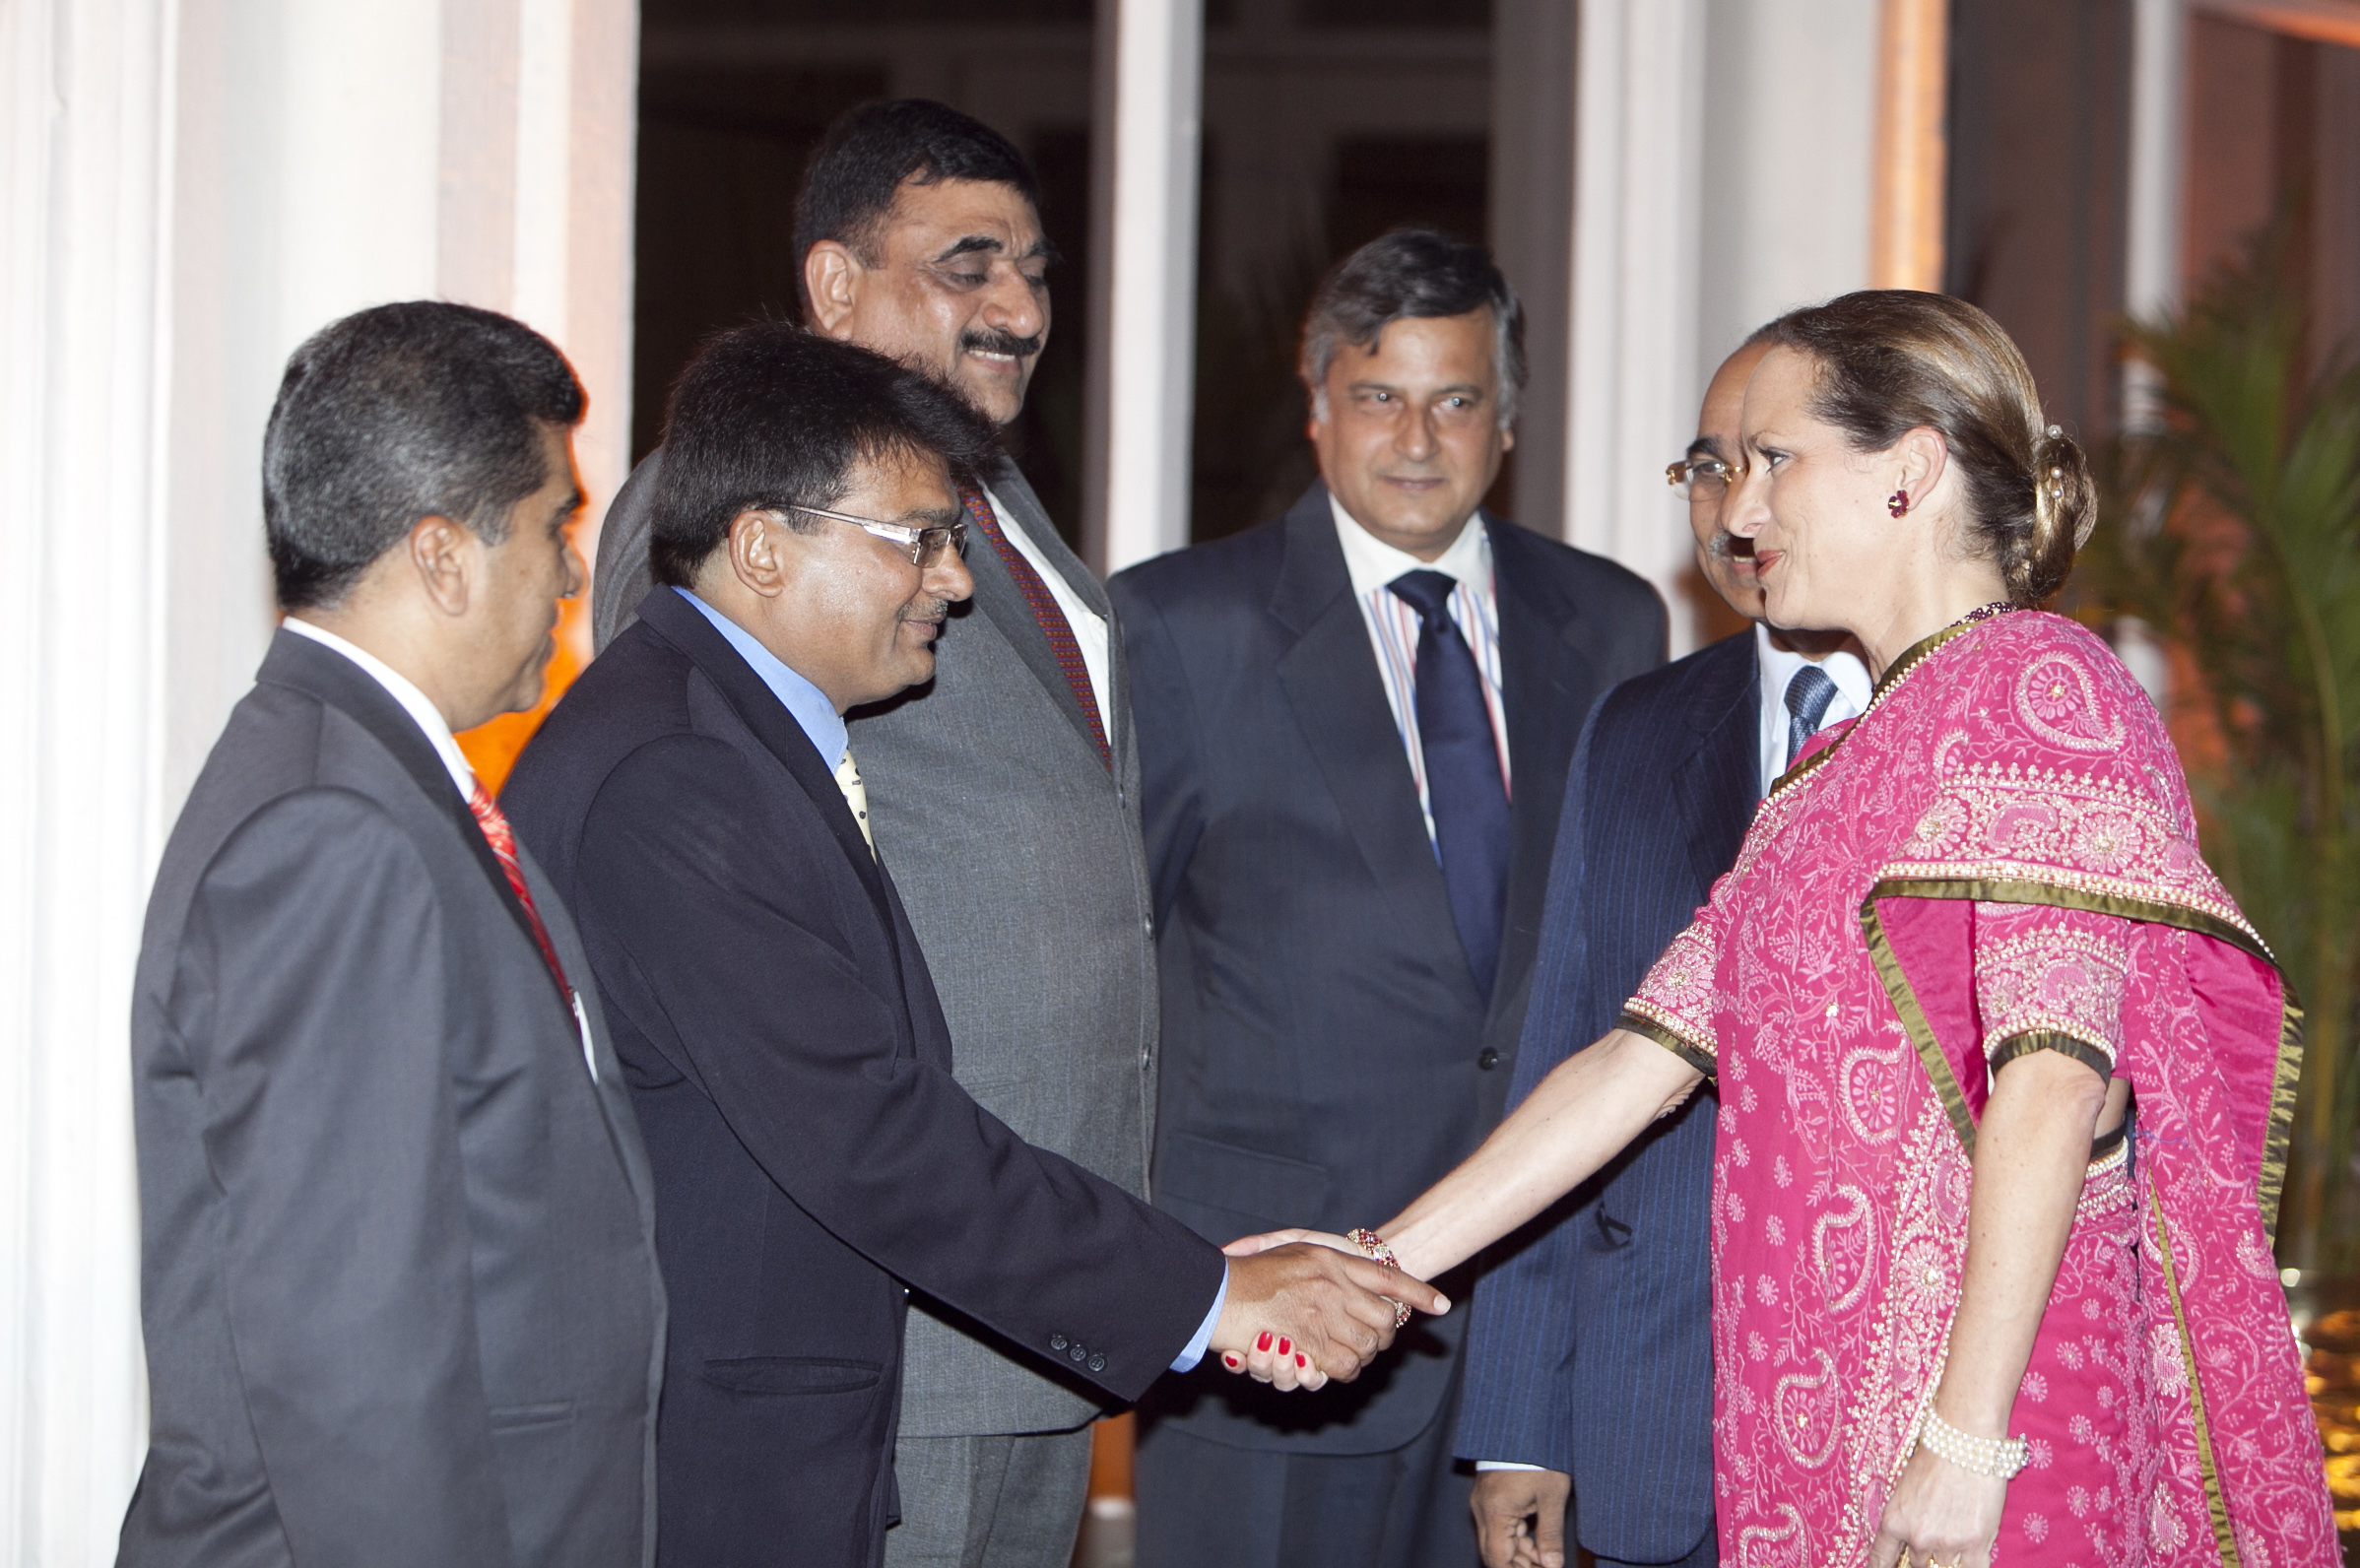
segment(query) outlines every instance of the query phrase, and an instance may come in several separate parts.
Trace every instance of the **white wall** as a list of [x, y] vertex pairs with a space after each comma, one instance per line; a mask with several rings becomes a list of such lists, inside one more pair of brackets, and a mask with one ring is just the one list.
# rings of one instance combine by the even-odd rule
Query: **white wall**
[[312, 329], [371, 301], [439, 295], [519, 311], [568, 349], [594, 399], [580, 450], [595, 503], [620, 481], [627, 424], [630, 157], [637, 17], [626, 0], [15, 0], [0, 8], [0, 1566], [107, 1563], [145, 1440], [125, 1016], [147, 882], [180, 801], [268, 639], [272, 617], [259, 521], [258, 440], [285, 355]]

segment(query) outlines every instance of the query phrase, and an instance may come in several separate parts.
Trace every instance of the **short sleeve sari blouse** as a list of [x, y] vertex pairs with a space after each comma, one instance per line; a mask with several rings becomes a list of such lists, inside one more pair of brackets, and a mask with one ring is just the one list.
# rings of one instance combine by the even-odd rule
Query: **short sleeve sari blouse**
[[1713, 1212], [1717, 1500], [1723, 1559], [1748, 1567], [1862, 1563], [1939, 1377], [1964, 1261], [1975, 1129], [1994, 1074], [2025, 1051], [2055, 1049], [2132, 1085], [2132, 1131], [2095, 1154], [2009, 1429], [2031, 1439], [2032, 1464], [2010, 1484], [1996, 1563], [2281, 1567], [2337, 1560], [2320, 1452], [2270, 1246], [2300, 1053], [2299, 1015], [2264, 948], [2200, 858], [2182, 769], [2153, 706], [2100, 640], [2062, 617], [2017, 611], [1968, 618], [1896, 660], [1864, 716], [1782, 777], [1707, 907], [1663, 955], [1621, 1018], [1719, 1080]]

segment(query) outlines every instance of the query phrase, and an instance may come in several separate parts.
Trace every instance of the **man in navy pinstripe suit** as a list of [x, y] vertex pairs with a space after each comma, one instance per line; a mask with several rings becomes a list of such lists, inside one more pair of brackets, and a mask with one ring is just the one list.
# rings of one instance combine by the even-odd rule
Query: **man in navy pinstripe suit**
[[[1517, 1250], [1475, 1289], [1456, 1453], [1479, 1465], [1473, 1504], [1487, 1568], [1562, 1568], [1569, 1495], [1577, 1538], [1602, 1564], [1716, 1564], [1712, 1488], [1708, 1213], [1716, 1099], [1708, 1087], [1508, 1244]], [[1764, 348], [1748, 342], [1722, 365], [1707, 390], [1695, 442], [1671, 476], [1687, 496], [1702, 575], [1754, 628], [1616, 686], [1592, 713], [1569, 770], [1532, 990], [1511, 1092], [1513, 1105], [1570, 1053], [1603, 1035], [1628, 995], [1730, 866], [1760, 797], [1813, 731], [1861, 713], [1870, 690], [1866, 668], [1841, 638], [1768, 629], [1749, 550], [1721, 527], [1721, 505], [1740, 457], [1737, 435], [1744, 386]]]

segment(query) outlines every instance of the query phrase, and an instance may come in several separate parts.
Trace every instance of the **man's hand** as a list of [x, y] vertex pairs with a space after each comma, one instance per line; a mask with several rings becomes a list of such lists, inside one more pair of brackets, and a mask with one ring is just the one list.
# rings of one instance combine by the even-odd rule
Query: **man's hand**
[[1572, 1483], [1567, 1473], [1543, 1470], [1496, 1470], [1477, 1472], [1471, 1499], [1484, 1568], [1562, 1568], [1566, 1561], [1565, 1516]]
[[1395, 1338], [1393, 1298], [1436, 1316], [1448, 1310], [1450, 1302], [1433, 1288], [1357, 1255], [1309, 1242], [1293, 1242], [1230, 1257], [1228, 1292], [1209, 1345], [1232, 1371], [1254, 1359], [1258, 1379], [1269, 1366], [1268, 1380], [1280, 1389], [1321, 1387], [1331, 1377], [1348, 1381]]

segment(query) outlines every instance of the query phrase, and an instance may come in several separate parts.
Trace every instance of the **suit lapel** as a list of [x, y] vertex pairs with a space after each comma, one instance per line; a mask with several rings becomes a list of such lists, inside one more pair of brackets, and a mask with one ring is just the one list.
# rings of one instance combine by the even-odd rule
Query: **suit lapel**
[[1491, 543], [1501, 654], [1503, 693], [1512, 774], [1512, 857], [1506, 914], [1510, 926], [1538, 926], [1563, 802], [1563, 780], [1592, 696], [1593, 681], [1573, 640], [1581, 625], [1582, 610], [1559, 590], [1553, 577], [1531, 559], [1533, 541], [1518, 528], [1487, 513], [1480, 514]]
[[[282, 628], [276, 632], [257, 680], [298, 689], [345, 714], [385, 748], [432, 804], [449, 818], [517, 928], [539, 954], [539, 943], [529, 918], [467, 803], [459, 797], [451, 775], [429, 740], [392, 694], [358, 665], [329, 647]], [[559, 1002], [570, 1010], [570, 1002], [560, 994]]]
[[623, 1069], [609, 1037], [594, 973], [567, 909], [521, 842], [518, 860], [566, 974], [579, 977], [578, 989], [596, 1071], [594, 1093], [618, 1159], [640, 1205], [643, 1217], [652, 1231], [652, 1177], [630, 1104]]
[[[1364, 621], [1354, 600], [1324, 486], [1315, 484], [1283, 520], [1285, 554], [1269, 609], [1297, 638], [1278, 659], [1278, 676], [1310, 751], [1386, 905], [1412, 927], [1411, 939], [1419, 951], [1455, 954], [1462, 952], [1438, 862], [1428, 837], [1400, 734], [1385, 694]], [[1479, 1004], [1472, 975], [1463, 962], [1451, 967], [1466, 985], [1471, 1003]]]
[[[971, 541], [965, 559], [975, 583], [972, 604], [997, 627], [1094, 757], [1097, 749], [1087, 719], [1034, 613], [995, 549], [986, 541]], [[985, 478], [1010, 519], [1049, 558], [1081, 598], [1102, 616], [1109, 615], [1102, 586], [1057, 537], [1030, 489], [1013, 463], [1003, 460], [1001, 468]]]
[[638, 606], [638, 616], [692, 661], [712, 681], [763, 747], [783, 765], [814, 804], [871, 898], [888, 934], [893, 924], [879, 863], [863, 836], [834, 779], [833, 767], [823, 760], [803, 730], [756, 674], [695, 608], [669, 588], [659, 586]]
[[1693, 746], [1672, 771], [1672, 795], [1681, 817], [1690, 864], [1700, 888], [1709, 888], [1735, 858], [1759, 798], [1758, 662], [1751, 630], [1715, 646], [1701, 658], [1685, 715]]

